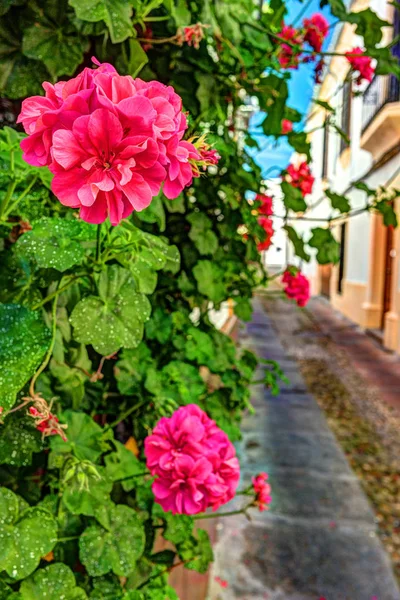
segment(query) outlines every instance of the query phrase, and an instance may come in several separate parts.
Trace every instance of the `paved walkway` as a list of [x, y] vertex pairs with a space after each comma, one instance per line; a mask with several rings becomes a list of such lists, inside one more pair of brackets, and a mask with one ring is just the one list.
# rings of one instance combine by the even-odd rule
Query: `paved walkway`
[[[255, 416], [246, 417], [243, 423], [243, 439], [239, 448], [243, 481], [246, 485], [251, 476], [261, 471], [268, 471], [273, 491], [273, 502], [270, 512], [253, 512], [253, 520], [249, 522], [242, 516], [221, 519], [209, 594], [209, 600], [336, 600], [400, 600], [400, 592], [394, 578], [389, 560], [375, 533], [374, 517], [368, 502], [327, 424], [325, 417], [312, 396], [308, 394], [294, 361], [285, 353], [259, 300], [255, 298], [252, 322], [242, 329], [239, 338], [241, 343], [261, 356], [279, 361], [292, 383], [283, 387], [279, 397], [273, 397], [261, 386], [256, 386], [252, 400], [257, 412]], [[228, 588], [223, 588], [214, 577], [228, 581]]]

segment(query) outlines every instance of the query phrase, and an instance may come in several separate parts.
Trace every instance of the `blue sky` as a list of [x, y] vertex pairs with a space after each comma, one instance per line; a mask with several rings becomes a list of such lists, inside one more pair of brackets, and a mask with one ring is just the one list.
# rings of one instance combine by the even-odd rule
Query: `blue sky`
[[[248, 151], [262, 169], [263, 177], [275, 176], [287, 165], [293, 150], [284, 137], [277, 141], [273, 138], [258, 133], [255, 137], [263, 150], [252, 149]], [[291, 79], [289, 83], [289, 96], [288, 105], [305, 114], [309, 105], [314, 85], [314, 64], [302, 64], [298, 70], [291, 71]], [[319, 7], [319, 0], [312, 0], [299, 20], [296, 19], [305, 6], [298, 0], [288, 0], [288, 14], [285, 18], [285, 23], [299, 25], [304, 17], [308, 17], [317, 12], [323, 13], [330, 24], [334, 19], [326, 6], [322, 11]], [[250, 124], [252, 130], [257, 129], [257, 123], [261, 122], [264, 115], [260, 114], [254, 116]], [[328, 36], [324, 43], [325, 51], [329, 44], [334, 28], [331, 28]]]

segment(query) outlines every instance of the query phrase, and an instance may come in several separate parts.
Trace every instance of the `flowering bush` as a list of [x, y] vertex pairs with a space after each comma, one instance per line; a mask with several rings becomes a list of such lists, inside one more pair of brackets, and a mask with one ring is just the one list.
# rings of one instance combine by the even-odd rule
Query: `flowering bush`
[[[265, 369], [263, 381], [276, 393], [282, 372], [236, 344], [213, 326], [209, 314], [231, 299], [238, 319], [250, 320], [252, 291], [269, 283], [258, 249], [271, 245], [272, 217], [284, 219], [286, 233], [302, 261], [313, 251], [320, 263], [337, 261], [338, 245], [329, 228], [316, 227], [306, 243], [287, 222], [307, 209], [306, 197], [312, 190], [310, 145], [301, 127], [303, 115], [287, 104], [289, 76], [307, 59], [321, 66], [324, 54], [318, 50], [327, 33], [322, 19], [313, 16], [300, 27], [281, 23], [287, 12], [280, 0], [258, 15], [253, 0], [235, 0], [225, 3], [203, 2], [114, 2], [110, 11], [81, 0], [69, 0], [68, 6], [49, 0], [39, 3], [7, 2], [2, 5], [2, 31], [7, 33], [0, 85], [9, 102], [0, 136], [0, 334], [0, 427], [1, 501], [5, 517], [0, 524], [0, 538], [10, 540], [0, 552], [0, 597], [109, 598], [116, 600], [177, 598], [166, 578], [177, 564], [205, 573], [213, 557], [207, 531], [194, 527], [195, 521], [231, 498], [238, 483], [238, 465], [232, 444], [240, 439], [240, 418], [250, 406], [250, 386], [258, 363]], [[261, 172], [247, 151], [254, 142], [242, 128], [244, 95], [257, 98], [264, 117], [262, 128], [266, 135], [283, 136], [302, 157], [299, 168], [290, 165], [279, 183], [286, 215], [275, 215], [271, 196], [260, 195], [251, 203], [245, 199], [260, 192]], [[358, 33], [366, 32], [365, 53], [377, 60], [379, 73], [395, 71], [398, 64], [380, 44], [380, 22], [370, 10], [350, 13], [336, 0], [330, 8], [335, 18], [355, 24]], [[269, 484], [261, 473], [243, 493], [250, 502], [238, 512], [269, 506]], [[286, 288], [289, 296], [304, 304], [309, 291], [302, 275], [290, 269]], [[390, 204], [369, 190], [369, 207], [383, 212], [386, 224], [394, 224]], [[327, 192], [328, 199], [346, 213], [347, 198]], [[168, 541], [169, 551], [154, 551], [155, 535]], [[18, 121], [28, 135], [22, 134], [14, 120], [23, 103]], [[91, 69], [92, 52], [101, 60]]]

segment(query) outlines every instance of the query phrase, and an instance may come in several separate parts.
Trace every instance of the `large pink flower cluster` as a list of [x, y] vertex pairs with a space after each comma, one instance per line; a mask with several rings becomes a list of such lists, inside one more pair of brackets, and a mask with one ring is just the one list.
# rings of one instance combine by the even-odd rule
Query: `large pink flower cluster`
[[272, 244], [272, 238], [274, 234], [274, 230], [273, 223], [272, 219], [262, 216], [258, 218], [259, 225], [264, 229], [265, 235], [265, 239], [257, 244], [257, 248], [260, 252], [268, 249]]
[[322, 51], [322, 45], [324, 40], [328, 34], [329, 28], [329, 23], [322, 14], [318, 13], [314, 13], [309, 19], [305, 18], [303, 22], [304, 32], [304, 41], [308, 42], [314, 51], [318, 53]]
[[194, 144], [183, 139], [187, 124], [180, 97], [173, 88], [156, 81], [147, 82], [127, 76], [120, 76], [112, 65], [95, 63], [99, 66], [95, 69], [85, 68], [78, 76], [66, 82], [44, 83], [45, 96], [35, 96], [24, 100], [18, 122], [22, 123], [28, 136], [21, 144], [25, 161], [34, 166], [47, 165], [54, 174], [52, 190], [63, 205], [80, 209], [80, 217], [89, 223], [102, 223], [108, 216], [113, 226], [136, 210], [145, 209], [164, 183], [163, 193], [172, 200], [200, 173], [196, 163], [202, 159]]
[[299, 307], [304, 307], [307, 303], [310, 297], [310, 287], [308, 279], [299, 271], [297, 273], [293, 274], [290, 270], [286, 270], [282, 278], [282, 282], [287, 285], [284, 289], [286, 296], [290, 299], [295, 299]]
[[165, 511], [170, 511], [175, 514], [194, 514], [202, 512], [212, 506], [213, 511], [233, 498], [240, 476], [239, 463], [233, 446], [224, 432], [196, 405], [188, 405], [178, 409], [170, 418], [162, 417], [145, 441], [145, 452], [148, 470], [156, 477], [152, 487], [155, 498]]
[[303, 196], [309, 195], [312, 191], [315, 179], [311, 173], [309, 165], [305, 162], [301, 162], [298, 167], [292, 164], [288, 166], [286, 170], [289, 177], [289, 183], [294, 187], [300, 190]]
[[360, 47], [354, 47], [351, 51], [344, 53], [353, 70], [359, 73], [356, 79], [356, 83], [359, 85], [364, 81], [371, 82], [373, 78], [375, 71], [374, 67], [372, 65], [372, 58], [365, 54], [365, 50]]

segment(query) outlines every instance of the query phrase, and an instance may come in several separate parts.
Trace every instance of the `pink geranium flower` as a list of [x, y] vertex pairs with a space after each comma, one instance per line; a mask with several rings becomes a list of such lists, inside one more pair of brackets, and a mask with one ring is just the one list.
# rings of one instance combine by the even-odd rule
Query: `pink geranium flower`
[[309, 167], [306, 162], [302, 162], [298, 167], [292, 164], [288, 166], [286, 170], [289, 177], [289, 183], [294, 187], [299, 189], [304, 197], [312, 192], [313, 186], [315, 179], [312, 175]]
[[169, 418], [164, 417], [156, 424], [152, 434], [145, 439], [145, 453], [149, 470], [156, 477], [152, 488], [157, 502], [167, 511], [171, 511], [175, 514], [195, 514], [203, 511], [210, 507], [215, 509], [233, 498], [239, 479], [239, 465], [234, 448], [227, 436], [197, 405], [189, 405], [180, 408]]
[[287, 119], [283, 119], [282, 122], [281, 131], [283, 135], [285, 135], [293, 131], [293, 122]]
[[283, 25], [281, 32], [279, 33], [279, 37], [283, 43], [280, 44], [278, 55], [278, 61], [282, 68], [296, 69], [299, 65], [302, 48], [303, 40], [299, 31], [293, 27], [288, 25]]
[[268, 478], [268, 474], [263, 472], [252, 478], [253, 489], [255, 496], [255, 500], [254, 502], [261, 512], [269, 509], [269, 505], [272, 500], [271, 495], [271, 486], [266, 482]]
[[259, 225], [264, 229], [265, 233], [265, 239], [257, 244], [257, 248], [260, 252], [266, 250], [270, 247], [272, 243], [272, 239], [274, 232], [273, 223], [271, 219], [267, 217], [260, 217], [258, 220]]
[[99, 64], [97, 69], [85, 68], [76, 78], [53, 85], [44, 83], [45, 97], [34, 97], [24, 100], [18, 122], [22, 123], [28, 136], [21, 144], [26, 162], [36, 166], [48, 165], [54, 176], [52, 190], [64, 205], [80, 209], [81, 218], [91, 223], [101, 223], [108, 217], [114, 226], [133, 211], [145, 209], [164, 184], [164, 193], [169, 198], [174, 198], [200, 174], [199, 167], [205, 163], [194, 144], [183, 139], [188, 120], [182, 110], [182, 100], [171, 86], [166, 86], [157, 81], [147, 82], [127, 76], [120, 76], [111, 64]]
[[257, 194], [255, 198], [255, 201], [262, 203], [257, 208], [258, 213], [262, 215], [269, 216], [273, 215], [273, 198], [270, 196], [263, 194]]
[[289, 269], [285, 271], [281, 281], [287, 286], [283, 289], [286, 295], [289, 299], [295, 299], [299, 307], [304, 307], [307, 303], [310, 297], [310, 287], [308, 279], [299, 271], [294, 274]]
[[359, 73], [356, 79], [356, 82], [359, 86], [365, 79], [367, 82], [371, 82], [373, 78], [375, 70], [372, 66], [372, 58], [366, 55], [364, 50], [360, 47], [354, 47], [351, 51], [344, 53], [351, 66], [353, 70]]
[[309, 18], [304, 19], [303, 24], [305, 31], [304, 36], [304, 40], [312, 47], [315, 52], [321, 52], [323, 42], [327, 35], [329, 30], [329, 24], [323, 15], [319, 13], [315, 13]]

